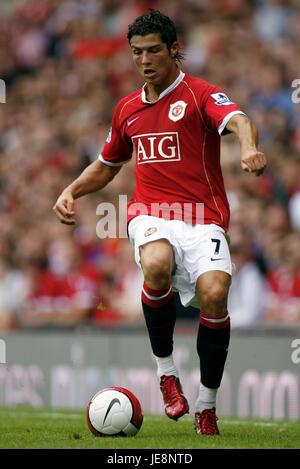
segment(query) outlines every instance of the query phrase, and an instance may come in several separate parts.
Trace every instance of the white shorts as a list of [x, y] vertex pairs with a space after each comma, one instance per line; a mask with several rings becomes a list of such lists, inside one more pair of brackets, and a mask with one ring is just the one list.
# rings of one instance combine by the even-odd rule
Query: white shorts
[[178, 220], [167, 220], [156, 217], [144, 215], [140, 215], [131, 220], [128, 227], [129, 239], [134, 248], [135, 254], [135, 261], [140, 267], [140, 258], [139, 247], [147, 243], [160, 239], [167, 239], [173, 247], [176, 265], [176, 269], [172, 277], [172, 285], [174, 290], [179, 292], [182, 305], [186, 307], [191, 306], [200, 307], [195, 293], [197, 280], [200, 275], [206, 272], [216, 270], [223, 271], [232, 276], [232, 264], [227, 240], [223, 229], [217, 225], [213, 224], [207, 225], [194, 225]]

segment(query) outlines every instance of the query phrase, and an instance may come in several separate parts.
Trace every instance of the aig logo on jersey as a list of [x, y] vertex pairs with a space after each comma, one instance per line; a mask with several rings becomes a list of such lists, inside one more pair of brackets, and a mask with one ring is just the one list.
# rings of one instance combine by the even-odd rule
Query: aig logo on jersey
[[226, 94], [219, 92], [220, 93], [215, 93], [210, 95], [215, 101], [215, 103], [213, 104], [220, 105], [229, 105], [234, 104], [228, 97]]
[[134, 144], [137, 160], [137, 164], [169, 162], [174, 161], [180, 161], [180, 150], [178, 132], [165, 132], [159, 133], [143, 134], [131, 137]]
[[185, 114], [185, 110], [188, 104], [181, 100], [171, 104], [170, 103], [170, 108], [168, 116], [170, 120], [174, 121], [175, 122], [183, 118]]

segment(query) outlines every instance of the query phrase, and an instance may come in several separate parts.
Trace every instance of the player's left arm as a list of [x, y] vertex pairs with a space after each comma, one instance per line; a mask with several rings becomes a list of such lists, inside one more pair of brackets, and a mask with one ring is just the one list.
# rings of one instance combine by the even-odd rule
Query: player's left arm
[[267, 163], [266, 157], [264, 153], [258, 150], [258, 130], [254, 124], [246, 115], [240, 114], [235, 114], [230, 119], [226, 125], [226, 130], [235, 134], [239, 139], [241, 151], [241, 166], [243, 170], [252, 173], [256, 173], [257, 176], [261, 175], [265, 170]]

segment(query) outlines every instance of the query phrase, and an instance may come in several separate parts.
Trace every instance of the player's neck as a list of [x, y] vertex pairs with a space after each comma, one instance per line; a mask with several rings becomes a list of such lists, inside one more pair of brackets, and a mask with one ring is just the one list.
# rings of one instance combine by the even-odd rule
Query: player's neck
[[146, 83], [145, 87], [144, 88], [147, 100], [151, 102], [153, 102], [157, 101], [161, 93], [171, 85], [178, 77], [180, 73], [180, 69], [176, 66], [168, 76], [167, 79], [163, 82], [159, 84]]

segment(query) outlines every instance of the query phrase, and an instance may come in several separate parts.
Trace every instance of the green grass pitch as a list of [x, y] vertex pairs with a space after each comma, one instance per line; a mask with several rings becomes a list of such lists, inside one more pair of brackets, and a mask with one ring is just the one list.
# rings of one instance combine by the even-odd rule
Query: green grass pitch
[[177, 422], [172, 421], [163, 415], [145, 415], [143, 424], [138, 434], [133, 437], [107, 437], [101, 438], [93, 436], [86, 425], [84, 410], [36, 409], [26, 406], [17, 406], [13, 407], [0, 407], [0, 448], [39, 448], [124, 449], [154, 449], [233, 448], [300, 448], [300, 421], [280, 421], [245, 419], [236, 419], [220, 418], [219, 425], [221, 435], [216, 437], [208, 437], [198, 436], [194, 433], [192, 416], [185, 416]]

